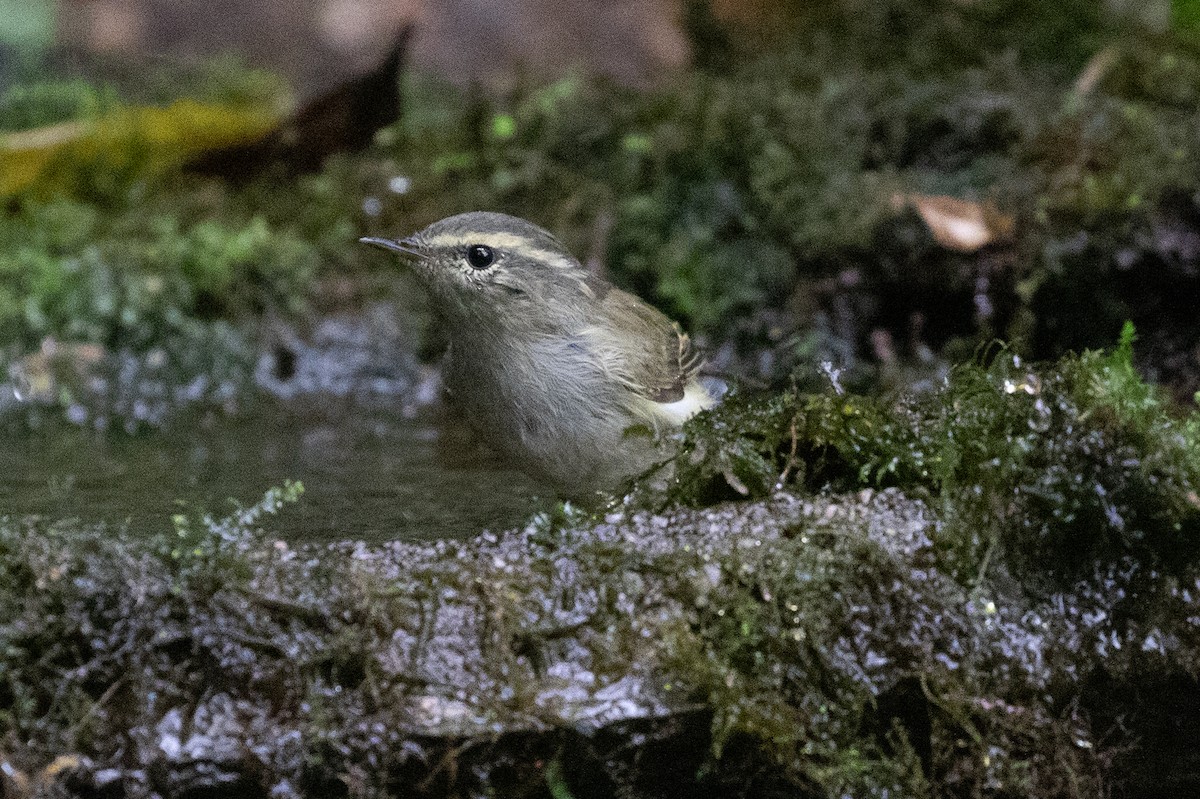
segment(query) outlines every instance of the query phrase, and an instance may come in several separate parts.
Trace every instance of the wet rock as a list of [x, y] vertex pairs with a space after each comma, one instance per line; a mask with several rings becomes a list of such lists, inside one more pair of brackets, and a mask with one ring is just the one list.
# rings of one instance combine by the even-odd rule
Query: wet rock
[[255, 383], [282, 400], [317, 393], [340, 398], [406, 398], [413, 403], [423, 370], [416, 358], [417, 343], [412, 332], [397, 318], [395, 308], [385, 303], [379, 303], [358, 314], [333, 315], [316, 321], [308, 336], [288, 327], [277, 326], [274, 331], [275, 345], [264, 349], [255, 368]]
[[299, 732], [280, 725], [267, 708], [248, 699], [235, 699], [227, 693], [216, 693], [206, 698], [189, 713], [178, 707], [166, 712], [156, 725], [135, 728], [132, 732], [136, 741], [138, 755], [155, 789], [167, 796], [213, 797], [287, 796], [288, 785], [276, 775], [298, 773], [303, 765], [303, 746]]
[[[62, 728], [81, 723], [69, 709], [45, 719], [37, 709], [60, 695], [63, 708], [89, 708], [79, 741], [95, 790], [138, 796], [279, 796], [421, 791], [439, 794], [562, 789], [577, 795], [651, 795], [670, 782], [680, 797], [729, 792], [893, 789], [936, 781], [957, 791], [989, 778], [1024, 793], [1070, 797], [1103, 784], [1111, 727], [1091, 722], [1078, 686], [1106, 672], [1122, 686], [1135, 675], [1175, 673], [1197, 650], [1196, 632], [1181, 621], [1199, 615], [1200, 589], [1146, 578], [1130, 564], [1039, 600], [987, 579], [966, 587], [938, 565], [944, 523], [934, 505], [892, 489], [806, 497], [779, 490], [764, 499], [699, 508], [612, 509], [600, 520], [565, 507], [518, 530], [429, 544], [342, 544], [322, 549], [273, 545], [258, 538], [253, 527], [282, 497], [204, 526], [183, 526], [160, 544], [117, 531], [59, 525], [22, 528], [0, 521], [1, 599], [15, 611], [0, 627], [8, 695], [26, 697], [6, 724], [24, 736], [20, 762], [49, 762]], [[1170, 584], [1153, 626], [1138, 622], [1128, 598]], [[1124, 702], [1119, 686], [1102, 694], [1113, 708]]]

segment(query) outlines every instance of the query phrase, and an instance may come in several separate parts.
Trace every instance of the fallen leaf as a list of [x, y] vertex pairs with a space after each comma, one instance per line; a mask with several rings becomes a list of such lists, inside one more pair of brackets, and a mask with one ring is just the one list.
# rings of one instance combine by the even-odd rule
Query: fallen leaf
[[0, 196], [9, 196], [44, 182], [69, 184], [72, 169], [60, 174], [49, 167], [63, 164], [72, 166], [101, 163], [111, 166], [134, 164], [150, 172], [180, 165], [200, 153], [241, 142], [258, 140], [278, 127], [291, 108], [291, 99], [280, 95], [274, 104], [221, 104], [182, 99], [165, 106], [126, 106], [86, 119], [0, 135]]
[[972, 253], [986, 246], [1011, 239], [1015, 231], [1015, 222], [1011, 214], [1003, 213], [990, 202], [978, 202], [942, 195], [928, 195], [908, 193], [895, 195], [892, 202], [897, 208], [913, 207], [926, 225], [939, 245], [959, 252]]

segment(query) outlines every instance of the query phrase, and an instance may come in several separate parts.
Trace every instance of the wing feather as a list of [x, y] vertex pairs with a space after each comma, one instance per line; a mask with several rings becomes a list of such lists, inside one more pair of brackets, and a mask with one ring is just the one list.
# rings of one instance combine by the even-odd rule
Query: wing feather
[[[703, 355], [679, 326], [659, 311], [631, 294], [615, 288], [605, 294], [598, 304], [602, 319], [589, 330], [591, 340], [599, 342], [598, 352], [609, 377], [622, 383], [640, 395], [656, 403], [672, 403], [683, 399], [688, 386], [703, 364]], [[626, 331], [623, 335], [615, 336], [610, 332], [615, 329]]]

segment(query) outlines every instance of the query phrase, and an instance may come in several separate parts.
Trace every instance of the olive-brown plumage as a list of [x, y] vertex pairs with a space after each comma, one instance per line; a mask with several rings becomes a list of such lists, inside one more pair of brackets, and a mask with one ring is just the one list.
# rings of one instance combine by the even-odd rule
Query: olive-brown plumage
[[445, 378], [451, 399], [480, 437], [524, 470], [571, 495], [611, 487], [666, 456], [661, 437], [713, 401], [696, 377], [702, 359], [680, 328], [654, 307], [588, 272], [550, 233], [524, 220], [498, 213], [472, 212], [446, 218], [405, 239], [365, 238], [361, 241], [411, 256], [436, 310], [446, 324], [451, 343]]

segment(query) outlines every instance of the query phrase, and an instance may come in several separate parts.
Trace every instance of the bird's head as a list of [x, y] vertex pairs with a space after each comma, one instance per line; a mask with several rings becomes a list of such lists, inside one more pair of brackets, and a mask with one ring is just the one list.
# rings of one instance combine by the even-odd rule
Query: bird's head
[[504, 318], [508, 324], [546, 321], [548, 315], [575, 313], [590, 301], [594, 301], [607, 285], [592, 276], [552, 234], [525, 220], [504, 214], [488, 212], [469, 212], [443, 219], [406, 238], [396, 240], [377, 237], [362, 237], [362, 242], [407, 255], [415, 262], [417, 275], [428, 288], [438, 309], [453, 321], [482, 320]]

